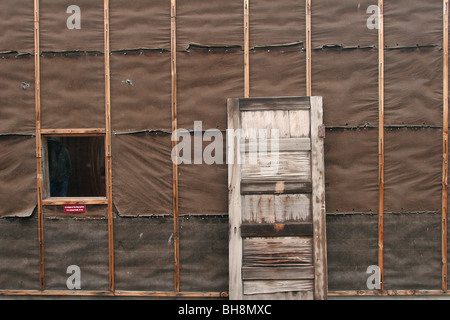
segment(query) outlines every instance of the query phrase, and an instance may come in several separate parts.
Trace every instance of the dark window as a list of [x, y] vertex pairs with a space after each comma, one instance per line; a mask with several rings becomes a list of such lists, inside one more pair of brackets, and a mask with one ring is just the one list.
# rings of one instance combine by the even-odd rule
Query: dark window
[[76, 136], [64, 137], [47, 137], [44, 141], [45, 154], [44, 158], [45, 178], [45, 193], [46, 197], [66, 198], [77, 197], [106, 197], [105, 168], [105, 149], [104, 145], [105, 141], [103, 136], [86, 136], [80, 137]]

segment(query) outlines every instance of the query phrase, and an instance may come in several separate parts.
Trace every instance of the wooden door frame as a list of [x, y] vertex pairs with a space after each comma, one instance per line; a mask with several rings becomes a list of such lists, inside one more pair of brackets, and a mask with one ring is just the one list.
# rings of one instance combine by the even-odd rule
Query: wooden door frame
[[[326, 226], [325, 187], [324, 150], [323, 103], [322, 97], [293, 97], [288, 99], [297, 99], [300, 103], [309, 103], [311, 118], [311, 148], [312, 190], [313, 242], [313, 257], [315, 273], [314, 288], [314, 300], [326, 300], [328, 294], [327, 271]], [[242, 275], [243, 257], [242, 253], [243, 247], [243, 241], [241, 233], [242, 217], [241, 205], [242, 200], [241, 189], [241, 178], [240, 145], [240, 141], [235, 141], [235, 133], [241, 129], [241, 101], [258, 100], [263, 103], [272, 100], [272, 105], [277, 105], [276, 98], [237, 99], [228, 99], [228, 124], [227, 139], [228, 169], [229, 205], [229, 296], [231, 300], [243, 300], [243, 279]]]

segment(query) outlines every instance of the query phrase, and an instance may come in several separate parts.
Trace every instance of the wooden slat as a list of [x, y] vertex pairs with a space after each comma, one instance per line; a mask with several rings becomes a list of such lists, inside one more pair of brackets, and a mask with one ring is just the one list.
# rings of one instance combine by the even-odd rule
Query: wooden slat
[[[259, 139], [245, 140], [241, 142], [241, 152], [247, 152], [245, 153], [254, 152], [260, 152], [261, 148], [264, 151], [269, 153], [272, 152], [272, 148], [281, 152], [294, 152], [311, 151], [311, 139], [307, 138], [289, 138], [287, 139], [280, 139], [276, 140], [268, 139], [262, 142]], [[276, 149], [275, 144], [279, 144]]]
[[[280, 139], [290, 137], [289, 127], [290, 123], [289, 118], [289, 111], [285, 110], [266, 110], [262, 111], [249, 111], [240, 113], [242, 121], [241, 125], [243, 133], [243, 139], [256, 139], [262, 137], [259, 130], [263, 130], [264, 138], [267, 139], [275, 138]], [[277, 137], [271, 136], [276, 133], [271, 130], [277, 130]]]
[[314, 282], [311, 280], [268, 280], [264, 281], [244, 281], [244, 295], [264, 294], [268, 294], [286, 292], [305, 292], [312, 291], [314, 287]]
[[275, 98], [271, 97], [272, 98], [259, 98], [241, 99], [240, 104], [240, 111], [257, 111], [272, 110], [270, 111], [279, 110], [310, 110], [310, 97], [279, 97]]
[[250, 7], [249, 0], [244, 0], [244, 97], [249, 99], [250, 95], [250, 56], [249, 58], [250, 52], [250, 19], [249, 15]]
[[275, 213], [275, 195], [250, 195], [248, 196], [243, 196], [241, 204], [242, 204], [242, 222], [245, 223], [272, 223], [272, 224], [276, 222]]
[[110, 52], [110, 32], [109, 9], [109, 0], [104, 0], [104, 45], [105, 79], [105, 133], [106, 181], [108, 212], [108, 239], [109, 261], [109, 290], [113, 293], [115, 289], [114, 268], [114, 257], [113, 214], [112, 183], [112, 155], [111, 151], [112, 145], [111, 134], [112, 136], [111, 113], [111, 83]]
[[273, 301], [276, 300], [278, 301], [291, 300], [308, 301], [313, 300], [313, 291], [311, 290], [312, 291], [298, 292], [287, 292], [267, 294], [260, 294], [244, 295], [243, 300], [259, 300], [257, 301], [265, 300], [269, 300]]
[[[229, 200], [229, 226], [230, 230], [229, 247], [229, 295], [231, 300], [242, 300], [243, 296], [242, 275], [242, 251], [243, 247], [241, 233], [241, 223], [242, 219], [241, 206], [241, 194], [240, 190], [241, 174], [241, 167], [238, 160], [240, 154], [237, 150], [237, 144], [233, 143], [232, 138], [227, 138], [227, 148], [229, 156], [233, 154], [233, 165], [228, 165], [228, 187], [230, 191]], [[240, 129], [239, 99], [228, 99], [227, 111], [228, 117], [228, 127], [230, 133], [234, 130]], [[230, 148], [234, 148], [231, 152]]]
[[378, 144], [379, 160], [379, 193], [378, 214], [379, 218], [378, 227], [379, 227], [378, 242], [379, 247], [378, 254], [378, 265], [380, 269], [380, 282], [381, 286], [380, 290], [384, 290], [384, 45], [384, 0], [378, 0], [379, 12], [379, 56], [379, 134], [378, 138], [379, 142]]
[[[177, 54], [176, 50], [177, 46], [177, 26], [176, 22], [177, 14], [177, 4], [176, 0], [171, 0], [171, 75], [172, 75], [171, 79], [172, 91], [171, 95], [172, 117], [172, 132], [176, 132], [178, 128], [177, 113], [178, 115], [177, 82]], [[178, 166], [176, 161], [173, 161], [173, 206], [174, 232], [174, 278], [174, 292], [180, 292], [180, 267], [179, 244], [179, 233], [180, 229], [179, 224], [179, 198], [178, 194], [179, 186], [179, 179]], [[172, 143], [172, 147], [174, 151], [174, 154], [178, 154], [178, 148], [176, 139]]]
[[46, 206], [51, 206], [72, 205], [106, 205], [110, 204], [108, 198], [104, 197], [94, 197], [90, 198], [49, 198], [42, 200], [42, 204]]
[[311, 130], [312, 150], [311, 159], [312, 165], [312, 183], [313, 187], [312, 206], [312, 211], [314, 230], [314, 263], [315, 269], [314, 296], [315, 300], [325, 300], [327, 297], [327, 262], [326, 239], [326, 219], [325, 196], [325, 179], [324, 156], [324, 139], [319, 136], [319, 129], [323, 123], [323, 112], [322, 97], [311, 97], [311, 127], [316, 129]]
[[241, 226], [241, 236], [244, 237], [308, 237], [313, 236], [313, 227], [312, 223], [289, 223], [285, 224], [281, 223], [277, 224], [248, 223]]
[[246, 195], [242, 197], [242, 217], [243, 223], [271, 223], [304, 222], [312, 222], [311, 209], [311, 196], [303, 194], [295, 194], [293, 195]]
[[293, 195], [275, 195], [275, 222], [281, 222], [283, 221], [288, 222], [312, 222], [311, 195], [307, 194], [297, 194]]
[[306, 96], [312, 96], [312, 44], [311, 11], [311, 0], [306, 0], [306, 44], [305, 42], [306, 48]]
[[34, 0], [34, 53], [35, 75], [35, 115], [36, 137], [36, 147], [37, 169], [37, 205], [38, 227], [39, 251], [39, 285], [40, 291], [45, 290], [45, 279], [44, 256], [43, 211], [42, 204], [44, 189], [43, 174], [42, 147], [41, 124], [41, 98], [40, 89], [41, 85], [40, 76], [40, 4], [39, 0]]
[[448, 185], [449, 167], [448, 163], [449, 159], [449, 150], [448, 152], [449, 144], [448, 139], [449, 123], [448, 119], [449, 115], [449, 59], [448, 52], [449, 54], [449, 0], [443, 0], [444, 9], [443, 30], [444, 41], [443, 51], [444, 49], [443, 74], [443, 91], [444, 95], [443, 100], [443, 166], [442, 189], [442, 287], [444, 291], [448, 290]]
[[309, 138], [311, 129], [310, 120], [310, 110], [289, 110], [290, 128], [290, 138]]
[[247, 280], [314, 280], [314, 266], [281, 267], [246, 267], [244, 264], [243, 271], [243, 277], [244, 281]]
[[298, 182], [311, 182], [311, 160], [309, 152], [282, 152], [284, 153], [263, 155], [259, 154], [257, 158], [249, 155], [249, 153], [245, 154], [242, 166], [242, 178], [248, 180], [267, 180], [265, 181], [276, 180], [280, 181], [289, 180], [294, 180]]
[[308, 182], [284, 181], [260, 181], [242, 180], [241, 185], [241, 195], [250, 195], [273, 194], [288, 194], [311, 193], [312, 191], [312, 183]]
[[416, 297], [414, 296], [421, 297], [430, 297], [445, 296], [445, 297], [450, 295], [450, 291], [438, 290], [392, 290], [380, 291], [378, 290], [374, 291], [364, 290], [359, 291], [335, 291], [329, 292], [329, 297]]
[[73, 291], [67, 290], [48, 290], [44, 291], [32, 290], [0, 290], [0, 296], [38, 296], [71, 297], [144, 297], [177, 298], [228, 298], [228, 292], [187, 292], [153, 291], [126, 291], [124, 290], [112, 292], [108, 291], [97, 291], [77, 290]]
[[88, 129], [41, 129], [41, 134], [44, 135], [58, 136], [77, 135], [86, 135], [90, 136], [94, 135], [104, 136], [106, 133], [106, 129], [102, 128], [90, 128]]
[[313, 240], [309, 237], [278, 237], [272, 238], [263, 237], [245, 238], [243, 243], [244, 267], [288, 267], [309, 266], [313, 266]]

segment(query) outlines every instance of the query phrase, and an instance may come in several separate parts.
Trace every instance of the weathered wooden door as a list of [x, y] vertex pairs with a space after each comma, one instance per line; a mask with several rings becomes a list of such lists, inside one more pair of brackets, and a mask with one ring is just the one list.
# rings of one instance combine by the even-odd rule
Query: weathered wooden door
[[228, 99], [228, 124], [227, 147], [229, 171], [229, 210], [230, 232], [229, 261], [230, 265], [229, 284], [230, 299], [327, 299], [327, 274], [325, 220], [324, 147], [323, 141], [324, 135], [322, 101], [322, 97], [290, 97], [283, 98]]

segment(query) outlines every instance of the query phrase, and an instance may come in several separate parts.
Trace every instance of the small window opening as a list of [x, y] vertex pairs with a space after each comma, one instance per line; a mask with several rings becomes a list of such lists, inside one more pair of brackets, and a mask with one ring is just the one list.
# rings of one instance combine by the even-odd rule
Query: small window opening
[[45, 194], [46, 198], [105, 197], [106, 193], [105, 147], [104, 145], [105, 141], [103, 136], [85, 136], [81, 137], [77, 136], [64, 137], [58, 136], [44, 138], [44, 156]]

